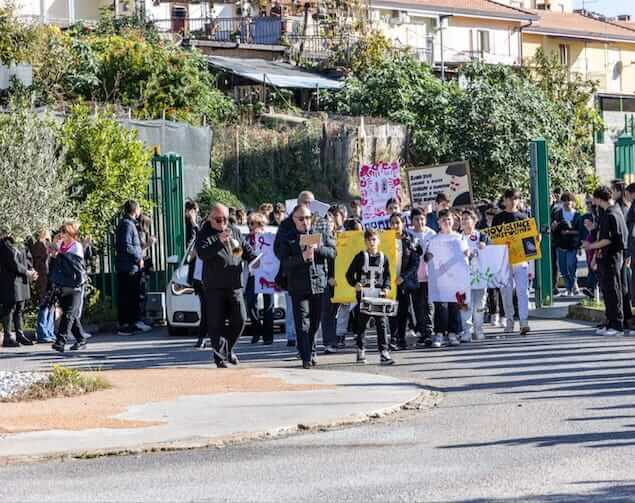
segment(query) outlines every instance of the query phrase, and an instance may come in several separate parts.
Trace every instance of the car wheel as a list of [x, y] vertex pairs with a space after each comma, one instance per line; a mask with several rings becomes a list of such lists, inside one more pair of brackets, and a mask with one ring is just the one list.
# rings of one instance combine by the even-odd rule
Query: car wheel
[[168, 325], [168, 335], [172, 337], [180, 337], [187, 336], [188, 334], [188, 330], [187, 328], [179, 327], [175, 327], [171, 325]]

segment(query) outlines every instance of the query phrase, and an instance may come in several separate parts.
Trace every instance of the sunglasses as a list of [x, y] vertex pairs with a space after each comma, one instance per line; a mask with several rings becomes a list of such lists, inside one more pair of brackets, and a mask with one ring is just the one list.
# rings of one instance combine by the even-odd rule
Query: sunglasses
[[217, 224], [227, 223], [228, 222], [228, 218], [226, 217], [215, 217], [214, 220]]

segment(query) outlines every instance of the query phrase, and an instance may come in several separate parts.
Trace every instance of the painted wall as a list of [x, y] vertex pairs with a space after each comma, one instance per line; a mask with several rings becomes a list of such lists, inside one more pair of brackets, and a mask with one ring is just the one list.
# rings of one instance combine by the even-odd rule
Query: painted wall
[[599, 81], [599, 91], [635, 94], [635, 44], [578, 40], [530, 34], [523, 34], [523, 57], [526, 62], [533, 57], [537, 49], [541, 46], [548, 53], [559, 54], [561, 44], [567, 45], [569, 49], [569, 66], [572, 72], [580, 73], [585, 78]]

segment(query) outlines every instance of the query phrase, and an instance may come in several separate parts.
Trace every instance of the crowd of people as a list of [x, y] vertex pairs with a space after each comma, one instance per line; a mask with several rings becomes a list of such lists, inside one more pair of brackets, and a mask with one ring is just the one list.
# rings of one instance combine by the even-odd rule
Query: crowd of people
[[[239, 363], [234, 348], [249, 319], [248, 334], [253, 342], [274, 343], [273, 294], [263, 294], [259, 303], [253, 274], [259, 263], [255, 251], [258, 235], [271, 226], [278, 227], [273, 248], [281, 264], [275, 282], [287, 302], [285, 323], [288, 346], [296, 346], [304, 369], [317, 365], [317, 338], [320, 332], [325, 354], [334, 354], [346, 346], [346, 335], [354, 334], [358, 362], [366, 363], [366, 330], [375, 325], [380, 364], [393, 364], [392, 352], [410, 349], [408, 335], [416, 335], [416, 346], [438, 348], [484, 340], [486, 323], [503, 330], [499, 336], [517, 331], [528, 336], [529, 293], [534, 271], [530, 261], [510, 266], [510, 282], [502, 288], [472, 289], [469, 304], [458, 302], [431, 302], [428, 269], [431, 242], [457, 240], [468, 262], [488, 243], [486, 228], [527, 219], [531, 215], [517, 190], [508, 189], [498, 201], [481, 201], [472, 208], [451, 208], [447, 195], [440, 193], [432, 204], [403, 207], [393, 198], [386, 203], [388, 226], [396, 232], [396, 281], [391, 281], [391, 264], [380, 248], [382, 234], [374, 229], [363, 229], [360, 200], [333, 205], [323, 217], [311, 212], [314, 195], [308, 190], [299, 194], [295, 208], [287, 215], [284, 204], [263, 204], [250, 212], [215, 204], [201, 221], [196, 202], [186, 202], [186, 239], [191, 250], [188, 279], [201, 301], [201, 318], [197, 346], [204, 347], [209, 339], [215, 364], [220, 367]], [[91, 241], [81, 240], [78, 222], [66, 222], [52, 236], [43, 228], [30, 242], [18, 242], [7, 228], [0, 228], [0, 312], [4, 347], [50, 342], [56, 351], [64, 352], [71, 337], [75, 341], [70, 350], [84, 349], [88, 337], [81, 324], [86, 285], [86, 261], [92, 253]], [[622, 335], [631, 320], [631, 260], [635, 252], [635, 185], [615, 181], [612, 187], [598, 187], [578, 208], [577, 198], [571, 193], [554, 191], [551, 211], [554, 278], [554, 295], [574, 296], [582, 293], [594, 299], [604, 298], [606, 321], [596, 330], [599, 335]], [[143, 322], [144, 279], [152, 268], [148, 250], [154, 244], [149, 221], [136, 201], [127, 201], [116, 232], [119, 335], [130, 335], [152, 329]], [[365, 250], [356, 255], [347, 268], [346, 281], [357, 293], [357, 303], [339, 304], [332, 301], [336, 287], [335, 272], [337, 233], [348, 230], [364, 231]], [[372, 312], [362, 307], [362, 293], [371, 290], [377, 299], [396, 298], [396, 313]], [[32, 285], [38, 307], [36, 334], [29, 336], [23, 329], [23, 313], [31, 295]], [[589, 271], [582, 289], [577, 278], [578, 256], [584, 250]], [[62, 313], [56, 329], [56, 309]], [[558, 289], [558, 273], [565, 289]], [[248, 226], [247, 235], [237, 226]]]

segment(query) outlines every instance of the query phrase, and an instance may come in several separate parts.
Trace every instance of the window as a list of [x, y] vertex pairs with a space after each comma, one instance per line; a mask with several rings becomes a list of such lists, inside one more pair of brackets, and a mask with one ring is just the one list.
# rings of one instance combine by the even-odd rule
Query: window
[[490, 32], [483, 30], [477, 30], [477, 51], [482, 54], [486, 53], [490, 53]]
[[568, 67], [570, 63], [569, 62], [569, 46], [564, 44], [560, 44], [559, 47], [559, 54], [560, 64]]

